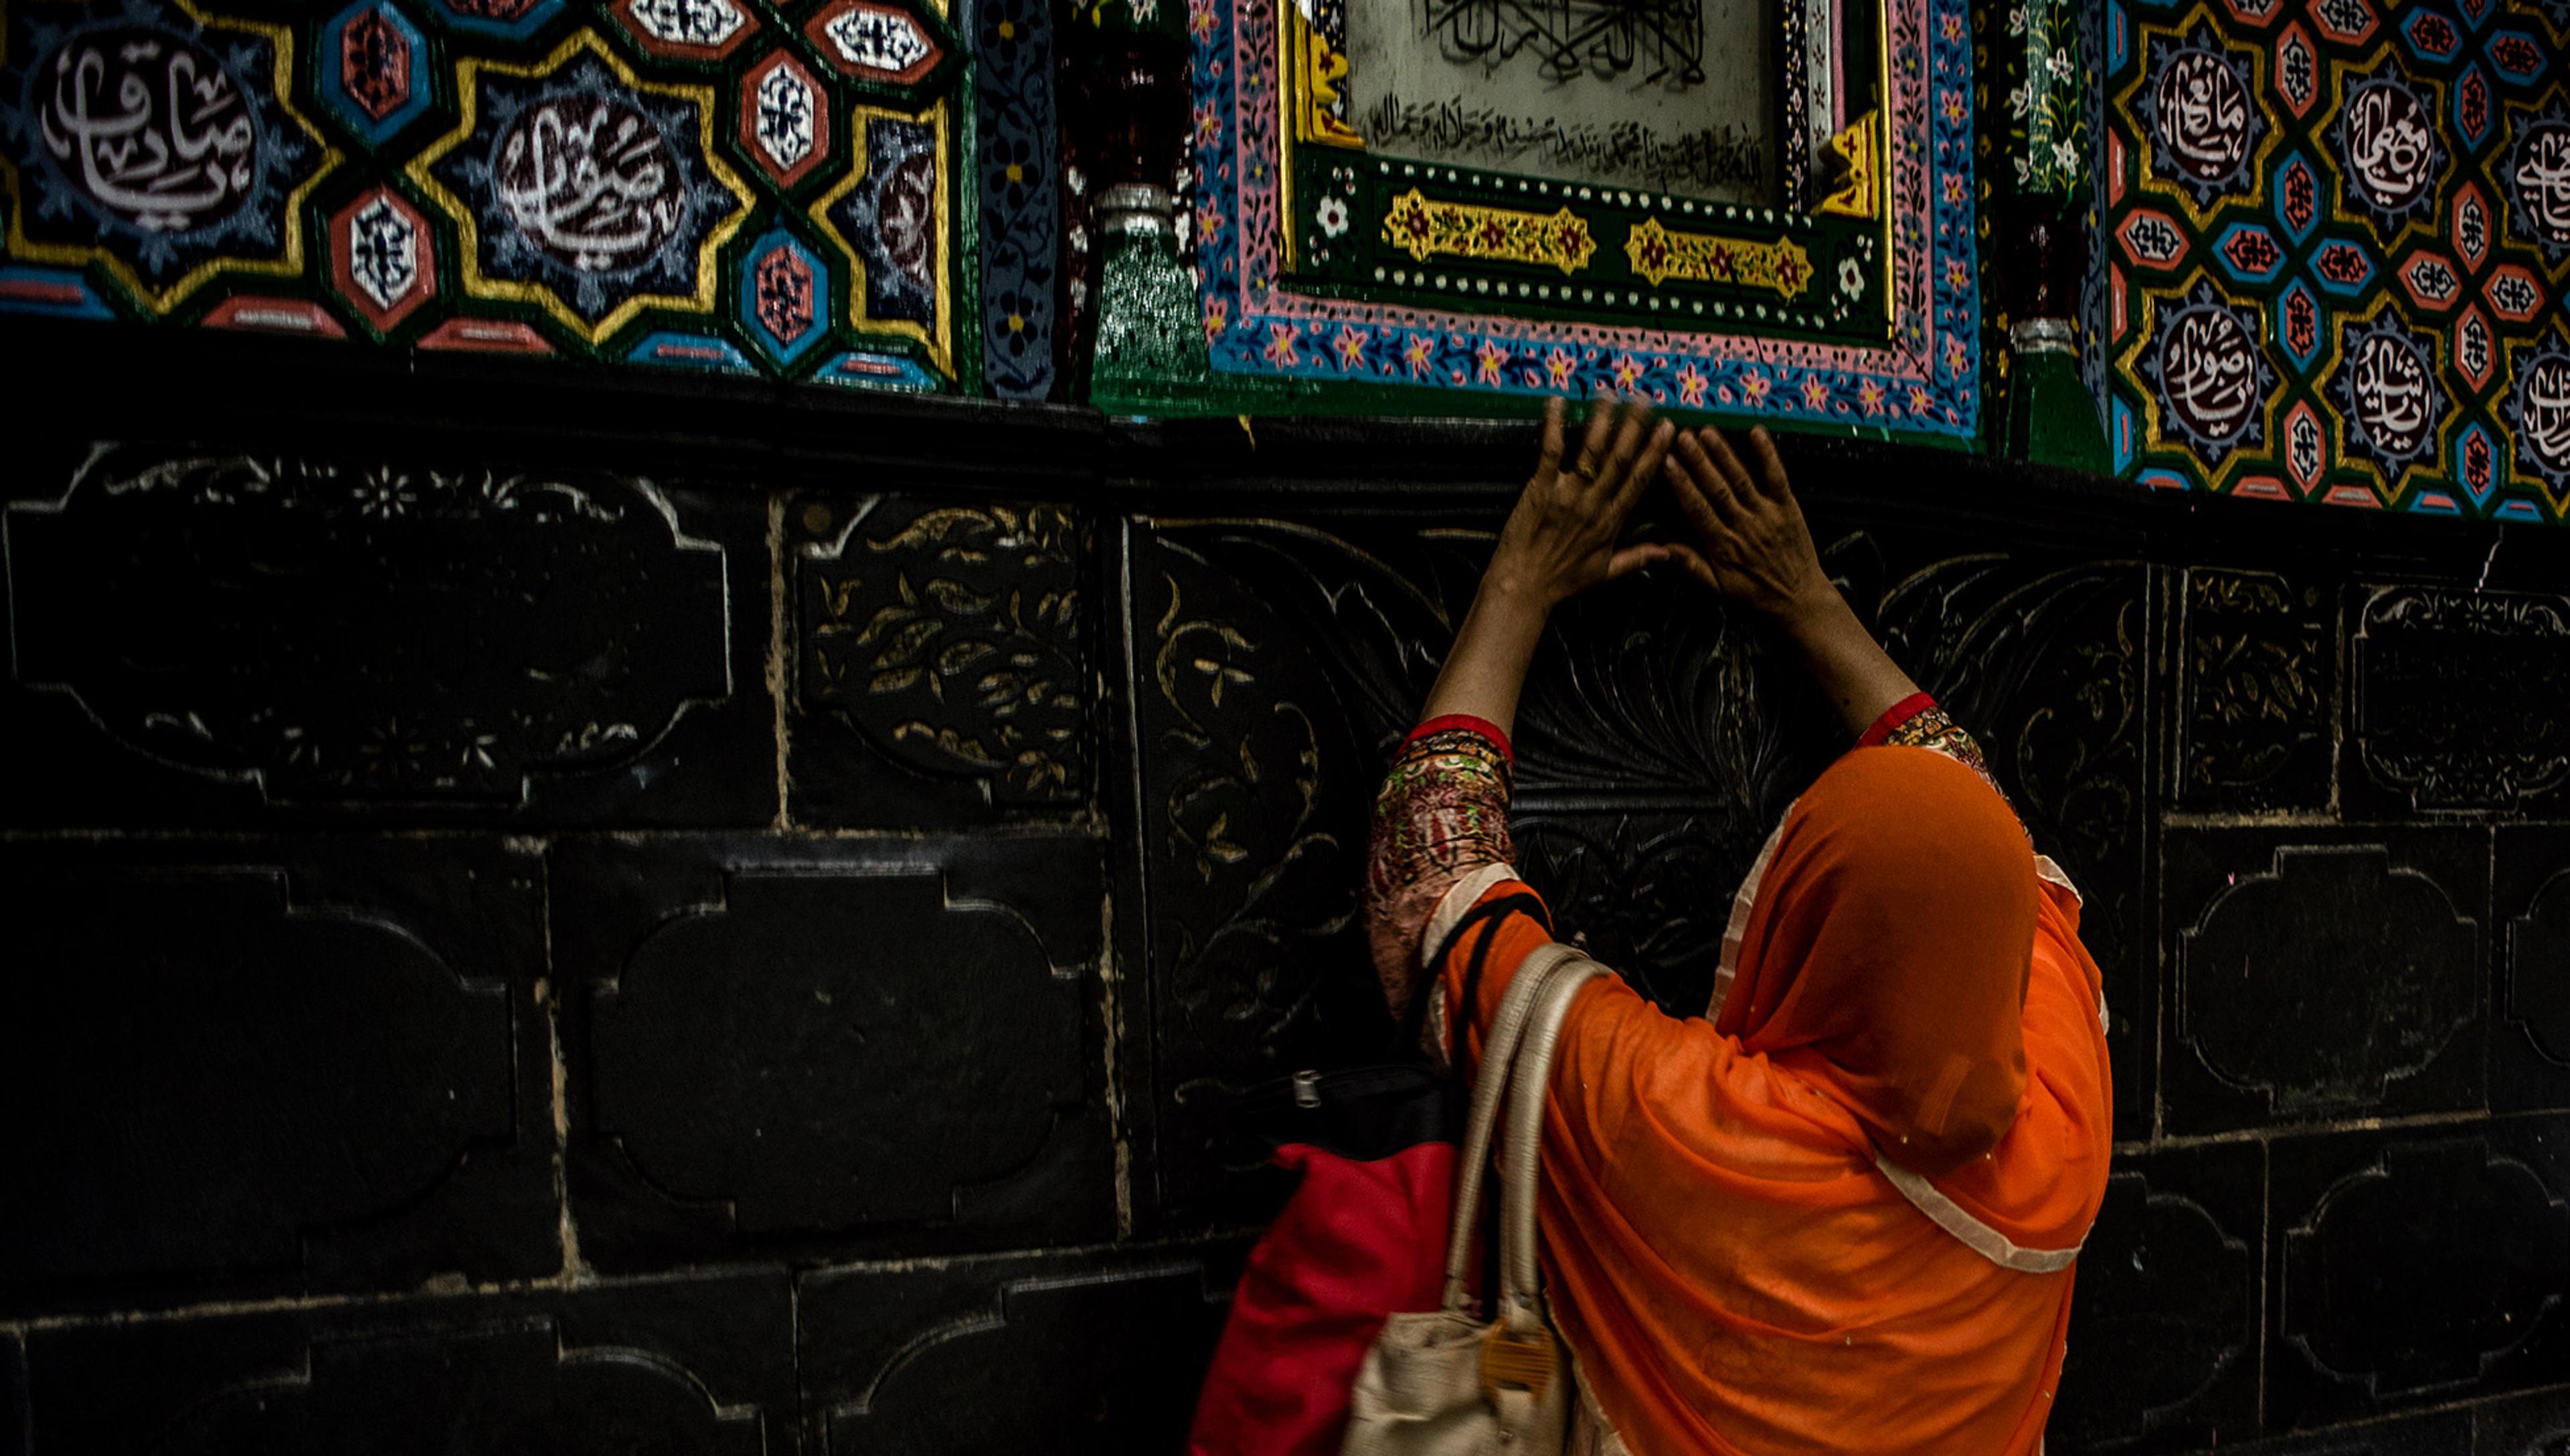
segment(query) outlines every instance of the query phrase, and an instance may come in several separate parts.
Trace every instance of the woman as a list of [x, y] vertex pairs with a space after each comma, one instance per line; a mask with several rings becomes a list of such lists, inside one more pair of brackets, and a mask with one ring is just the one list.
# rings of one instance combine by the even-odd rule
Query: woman
[[[1611, 976], [1596, 979], [1572, 1002], [1548, 1091], [1540, 1209], [1547, 1300], [1580, 1376], [1575, 1450], [1761, 1455], [1859, 1451], [2010, 1456], [2038, 1451], [2062, 1358], [2075, 1255], [2103, 1195], [2112, 1133], [2100, 971], [2078, 941], [2079, 899], [2055, 866], [2035, 855], [1968, 738], [1883, 653], [1827, 578], [1770, 440], [1753, 430], [1754, 475], [1711, 429], [1687, 434], [1601, 399], [1568, 466], [1558, 399], [1545, 414], [1540, 463], [1511, 514], [1419, 726], [1392, 767], [1377, 807], [1367, 901], [1375, 957], [1396, 1015], [1424, 993], [1431, 1050], [1468, 1066], [1518, 962], [1550, 936], [1539, 900], [1509, 870], [1507, 734], [1527, 664], [1551, 607], [1589, 585], [1656, 562], [1676, 565], [1783, 628], [1858, 741], [1787, 813], [1735, 900], [1708, 1019], [1670, 1017]], [[1696, 544], [1617, 546], [1626, 515], [1653, 480], [1673, 491]]]

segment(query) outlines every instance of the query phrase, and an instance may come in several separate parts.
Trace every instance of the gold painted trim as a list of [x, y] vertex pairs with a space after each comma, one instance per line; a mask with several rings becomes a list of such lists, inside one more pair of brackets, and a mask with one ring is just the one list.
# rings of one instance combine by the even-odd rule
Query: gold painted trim
[[1358, 132], [1330, 112], [1329, 104], [1340, 97], [1349, 75], [1350, 59], [1343, 51], [1337, 50], [1304, 13], [1299, 0], [1278, 0], [1290, 70], [1284, 80], [1290, 94], [1294, 141], [1362, 151], [1367, 144]]
[[1385, 242], [1424, 262], [1433, 254], [1556, 266], [1565, 276], [1585, 269], [1597, 246], [1590, 223], [1565, 206], [1549, 214], [1471, 203], [1430, 199], [1415, 186], [1391, 202], [1381, 223]]
[[[421, 151], [404, 169], [414, 184], [454, 220], [460, 237], [459, 265], [466, 292], [474, 297], [536, 304], [593, 347], [652, 306], [708, 314], [713, 313], [721, 274], [714, 256], [753, 212], [756, 198], [720, 158], [713, 129], [718, 108], [713, 88], [643, 82], [593, 30], [583, 29], [566, 39], [542, 62], [519, 66], [470, 56], [459, 59], [456, 74], [459, 126]], [[485, 71], [539, 81], [561, 71], [584, 48], [602, 60], [617, 78], [634, 91], [696, 101], [700, 151], [708, 173], [739, 205], [707, 231], [697, 244], [695, 288], [691, 294], [640, 293], [626, 299], [594, 325], [583, 319], [548, 282], [485, 278], [479, 268], [479, 219], [473, 210], [431, 175], [432, 166], [471, 137], [478, 124], [478, 78]]]
[[1814, 209], [1815, 213], [1872, 219], [1880, 215], [1880, 150], [1878, 142], [1879, 111], [1869, 111], [1849, 128], [1833, 137], [1831, 145], [1850, 165], [1850, 178], [1845, 186], [1823, 198]]
[[1790, 236], [1764, 243], [1708, 234], [1667, 230], [1654, 216], [1634, 226], [1628, 233], [1624, 250], [1633, 271], [1655, 287], [1668, 278], [1772, 289], [1790, 303], [1809, 289], [1813, 271], [1807, 251]]
[[[848, 322], [861, 333], [895, 334], [923, 344], [933, 368], [945, 380], [953, 383], [951, 278], [955, 262], [951, 196], [955, 183], [948, 120], [949, 98], [943, 98], [918, 115], [860, 104], [850, 109], [848, 134], [853, 160], [848, 176], [817, 198], [807, 211], [812, 223], [838, 247], [852, 269], [846, 307]], [[871, 124], [878, 119], [915, 123], [926, 120], [934, 130], [938, 162], [934, 208], [938, 255], [934, 276], [934, 328], [905, 320], [875, 319], [865, 313], [866, 260], [827, 215], [830, 208], [852, 191], [867, 176]]]
[[[261, 35], [270, 41], [274, 104], [321, 153], [312, 175], [289, 190], [283, 201], [283, 255], [272, 262], [221, 255], [207, 260], [158, 292], [146, 286], [134, 268], [102, 243], [51, 243], [27, 238], [22, 229], [22, 215], [29, 202], [28, 190], [14, 164], [0, 153], [0, 179], [9, 189], [8, 243], [10, 255], [18, 259], [79, 265], [98, 262], [153, 314], [164, 315], [217, 273], [226, 271], [259, 276], [298, 277], [304, 274], [303, 209], [309, 194], [345, 158], [292, 104], [292, 29], [288, 26], [203, 13], [192, 0], [177, 0], [178, 7], [203, 29], [225, 28]], [[0, 46], [5, 46], [6, 4], [0, 2]]]

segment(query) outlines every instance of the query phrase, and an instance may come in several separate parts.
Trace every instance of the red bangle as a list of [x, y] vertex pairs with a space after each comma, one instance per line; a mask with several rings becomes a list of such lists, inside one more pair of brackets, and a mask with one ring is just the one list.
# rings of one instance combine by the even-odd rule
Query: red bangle
[[1513, 754], [1508, 738], [1496, 724], [1478, 716], [1463, 714], [1447, 714], [1423, 721], [1413, 729], [1401, 745], [1404, 750], [1421, 739], [1437, 733], [1452, 731], [1471, 732], [1486, 739], [1496, 747], [1504, 763], [1513, 768]]
[[1923, 691], [1912, 695], [1895, 704], [1876, 720], [1857, 740], [1857, 748], [1883, 745], [1894, 732], [1918, 715], [1936, 707], [1932, 696]]

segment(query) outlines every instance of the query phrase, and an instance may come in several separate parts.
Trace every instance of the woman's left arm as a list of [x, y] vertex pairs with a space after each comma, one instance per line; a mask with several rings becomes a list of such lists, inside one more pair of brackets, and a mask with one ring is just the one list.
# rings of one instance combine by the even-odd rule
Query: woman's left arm
[[1589, 409], [1579, 452], [1564, 465], [1566, 407], [1558, 397], [1546, 405], [1538, 463], [1504, 526], [1483, 580], [1429, 697], [1422, 721], [1396, 758], [1377, 803], [1368, 868], [1367, 920], [1375, 961], [1396, 1016], [1406, 1012], [1420, 968], [1423, 936], [1437, 905], [1454, 886], [1484, 866], [1507, 863], [1508, 734], [1531, 656], [1553, 608], [1579, 590], [1675, 555], [1666, 546], [1616, 546], [1633, 505], [1657, 471], [1675, 433], [1667, 422], [1651, 425], [1647, 405], [1621, 406], [1604, 395]]

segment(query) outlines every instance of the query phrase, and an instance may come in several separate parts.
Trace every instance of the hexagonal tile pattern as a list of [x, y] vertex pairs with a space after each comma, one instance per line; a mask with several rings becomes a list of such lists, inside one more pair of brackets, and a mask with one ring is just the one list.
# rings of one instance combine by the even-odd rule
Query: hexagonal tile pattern
[[2408, 297], [2421, 308], [2439, 312], [2449, 308], [2461, 293], [2462, 281], [2447, 258], [2430, 251], [2420, 250], [2412, 254], [2397, 267], [2396, 275]]
[[2126, 255], [2136, 266], [2155, 269], [2170, 269], [2182, 264], [2189, 250], [2186, 235], [2166, 213], [2151, 209], [2140, 209], [2133, 212], [2116, 231], [2117, 239]]
[[741, 320], [754, 344], [779, 368], [787, 366], [829, 333], [830, 279], [826, 265], [816, 253], [782, 228], [765, 233], [750, 244], [741, 258], [739, 290]]
[[828, 157], [832, 139], [827, 92], [792, 53], [781, 49], [758, 61], [741, 79], [739, 101], [739, 142], [753, 163], [781, 187], [793, 188]]
[[835, 0], [810, 18], [803, 29], [829, 64], [852, 77], [881, 84], [907, 85], [925, 76], [941, 60], [944, 50], [926, 23], [906, 10], [870, 0]]
[[333, 288], [380, 334], [391, 332], [406, 317], [437, 294], [437, 270], [434, 231], [424, 216], [393, 188], [377, 184], [334, 213], [326, 225]]
[[646, 50], [655, 55], [684, 60], [718, 60], [730, 54], [754, 34], [759, 26], [747, 6], [737, 0], [616, 0], [609, 13]]
[[430, 101], [427, 48], [419, 31], [397, 7], [382, 0], [360, 0], [335, 14], [321, 29], [321, 53], [315, 68], [317, 93], [330, 115], [368, 144], [381, 145], [425, 111]]

